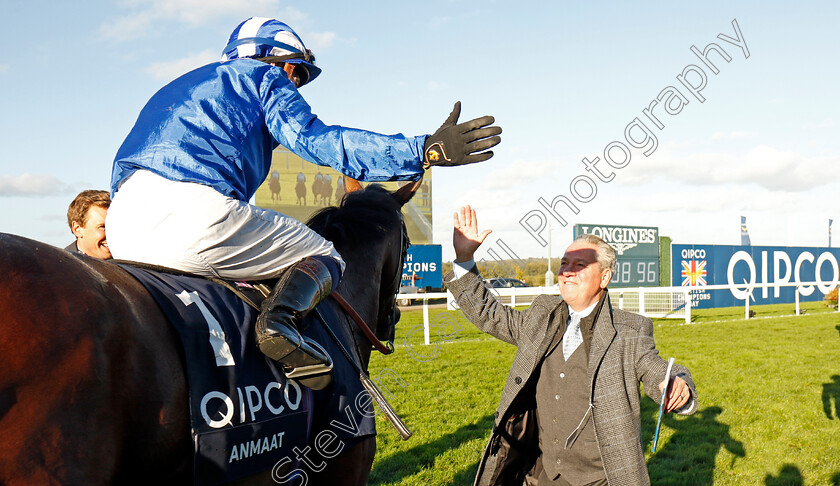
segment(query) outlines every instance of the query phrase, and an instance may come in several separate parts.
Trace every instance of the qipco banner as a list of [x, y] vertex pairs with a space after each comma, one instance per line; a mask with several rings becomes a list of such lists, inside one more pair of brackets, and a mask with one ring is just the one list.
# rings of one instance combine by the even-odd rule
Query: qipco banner
[[[835, 287], [830, 283], [840, 280], [840, 248], [707, 245], [682, 245], [674, 244], [671, 249], [672, 261], [672, 285], [695, 286], [700, 288], [692, 291], [692, 308], [708, 308], [741, 306], [751, 290], [747, 288], [760, 284], [772, 284], [767, 288], [755, 288], [751, 291], [750, 305], [782, 303], [791, 303], [795, 301], [795, 286], [781, 286], [786, 283], [816, 282], [816, 285], [802, 286], [800, 290], [800, 301], [819, 301]], [[727, 290], [710, 290], [701, 288], [711, 285], [729, 285]]]

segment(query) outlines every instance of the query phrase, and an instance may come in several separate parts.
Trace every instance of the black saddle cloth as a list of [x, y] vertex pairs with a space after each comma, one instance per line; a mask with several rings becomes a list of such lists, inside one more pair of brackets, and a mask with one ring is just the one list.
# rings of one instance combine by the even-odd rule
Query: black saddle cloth
[[301, 449], [321, 434], [335, 437], [328, 450], [355, 445], [358, 440], [376, 433], [373, 409], [357, 374], [317, 318], [318, 312], [322, 315], [348, 351], [355, 349], [352, 338], [331, 304], [324, 302], [304, 320], [302, 333], [322, 345], [334, 360], [333, 383], [323, 390], [313, 391], [287, 379], [275, 363], [260, 353], [255, 341], [254, 326], [258, 312], [253, 306], [261, 301], [261, 293], [249, 285], [215, 282], [198, 276], [167, 273], [120, 263], [122, 267], [140, 281], [151, 294], [180, 336], [186, 358], [192, 431], [195, 447], [196, 484], [220, 484], [268, 469], [287, 458], [295, 465], [300, 465], [293, 448]]

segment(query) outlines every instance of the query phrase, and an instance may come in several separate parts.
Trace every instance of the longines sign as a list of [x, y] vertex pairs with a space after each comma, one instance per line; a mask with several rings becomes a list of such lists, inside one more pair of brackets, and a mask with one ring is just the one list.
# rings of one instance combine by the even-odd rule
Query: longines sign
[[659, 232], [657, 227], [647, 227], [625, 226], [593, 224], [577, 224], [574, 228], [574, 238], [588, 233], [596, 235], [611, 245], [616, 251], [618, 259], [617, 269], [611, 282], [612, 287], [659, 286]]
[[577, 237], [584, 234], [594, 234], [608, 243], [615, 249], [619, 256], [632, 257], [659, 257], [659, 233], [657, 227], [612, 226], [608, 225], [576, 224], [574, 228], [574, 236]]

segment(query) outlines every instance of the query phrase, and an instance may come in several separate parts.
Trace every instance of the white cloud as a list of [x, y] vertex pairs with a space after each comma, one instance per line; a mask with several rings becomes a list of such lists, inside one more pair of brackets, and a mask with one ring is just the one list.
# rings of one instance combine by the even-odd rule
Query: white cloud
[[513, 162], [492, 171], [486, 176], [480, 187], [487, 190], [504, 189], [528, 183], [548, 177], [551, 177], [554, 170], [560, 166], [560, 162], [547, 160], [540, 161], [522, 160], [517, 160]]
[[468, 204], [476, 204], [480, 202], [482, 208], [487, 209], [494, 209], [510, 207], [521, 201], [522, 195], [520, 191], [507, 189], [496, 189], [474, 188], [465, 191], [456, 198], [454, 202], [454, 207], [459, 207]]
[[149, 12], [137, 12], [137, 13], [111, 21], [100, 26], [99, 33], [105, 39], [117, 41], [126, 41], [141, 38], [147, 35], [148, 31], [155, 21], [155, 17]]
[[427, 82], [427, 87], [429, 91], [440, 91], [444, 90], [448, 88], [448, 84], [437, 81], [432, 81], [434, 80]]
[[623, 185], [631, 185], [648, 181], [652, 178], [661, 177], [667, 182], [676, 181], [699, 185], [733, 183], [756, 184], [765, 189], [795, 191], [810, 189], [840, 180], [840, 156], [820, 157], [808, 157], [794, 152], [761, 145], [742, 155], [726, 153], [705, 153], [699, 152], [684, 156], [673, 155], [666, 152], [658, 153], [650, 158], [636, 156], [627, 168], [617, 171], [617, 180]]
[[834, 127], [836, 124], [834, 120], [824, 120], [824, 121], [806, 124], [803, 128], [806, 131], [817, 131], [825, 129]]
[[180, 59], [155, 63], [147, 67], [145, 71], [157, 79], [170, 80], [206, 64], [219, 60], [219, 52], [209, 49], [201, 52], [192, 54]]
[[308, 49], [312, 50], [315, 55], [317, 61], [318, 52], [330, 47], [336, 38], [336, 34], [332, 32], [324, 32], [318, 33], [302, 31], [296, 31], [304, 41]]
[[[264, 14], [251, 14], [248, 16], [255, 16], [274, 17], [288, 24], [294, 28], [297, 24], [302, 23], [307, 20], [307, 15], [293, 7], [288, 7], [281, 9], [279, 9], [279, 2], [268, 0], [264, 0], [261, 2], [267, 6]], [[279, 15], [274, 14], [270, 12], [276, 12], [279, 10]], [[251, 10], [251, 5], [248, 5], [246, 9]]]
[[478, 213], [480, 228], [490, 228], [496, 231], [514, 229], [518, 228], [518, 222], [522, 215], [522, 209], [516, 205], [522, 203], [522, 195], [519, 191], [511, 190], [489, 190], [474, 188], [461, 192], [445, 194], [436, 192], [435, 206], [440, 209], [435, 211], [434, 230], [435, 235], [451, 235], [452, 229], [452, 216], [460, 207], [469, 205]]
[[[278, 18], [294, 27], [296, 23], [303, 21], [307, 16], [296, 9], [289, 7], [281, 9], [279, 0], [252, 0], [245, 2], [234, 0], [131, 0], [122, 2], [126, 14], [100, 26], [99, 32], [106, 39], [122, 41], [145, 37], [153, 31], [166, 27], [172, 22], [192, 27], [199, 27], [216, 18], [233, 18], [241, 21], [253, 16], [266, 16]], [[230, 25], [231, 31], [236, 25]]]
[[717, 132], [713, 134], [711, 138], [713, 141], [728, 140], [738, 140], [748, 138], [756, 135], [752, 132], [742, 131], [733, 131], [731, 132]]
[[0, 73], [4, 73], [9, 71], [10, 69], [10, 65], [6, 64], [0, 64]]
[[67, 193], [70, 188], [54, 176], [39, 174], [23, 174], [19, 176], [0, 176], [0, 197], [5, 196], [44, 196]]
[[428, 26], [432, 29], [438, 29], [442, 28], [452, 21], [452, 18], [448, 16], [441, 16], [437, 17], [433, 17], [428, 20]]
[[515, 191], [486, 191], [473, 189], [457, 197], [454, 201], [447, 199], [442, 205], [436, 202], [436, 206], [440, 206], [442, 210], [436, 211], [433, 223], [434, 228], [435, 240], [443, 245], [445, 253], [451, 251], [451, 240], [453, 219], [452, 215], [462, 206], [469, 204], [476, 211], [480, 230], [489, 229], [493, 230], [492, 238], [497, 238], [507, 234], [506, 239], [512, 240], [523, 236], [522, 227], [518, 224], [523, 215], [522, 207], [514, 205], [521, 200], [521, 194]]
[[779, 191], [752, 188], [747, 190], [743, 186], [730, 184], [718, 187], [698, 186], [682, 186], [671, 189], [658, 188], [654, 191], [638, 191], [636, 196], [625, 199], [631, 211], [638, 211], [658, 213], [665, 212], [673, 212], [678, 213], [683, 211], [694, 212], [717, 213], [727, 211], [771, 211], [775, 213], [783, 212], [788, 208], [799, 208], [803, 205], [801, 195], [793, 192]]
[[[211, 19], [229, 16], [242, 17], [242, 20], [254, 16], [254, 12], [276, 12], [280, 10], [280, 2], [276, 0], [250, 0], [246, 2], [235, 0], [151, 0], [154, 10], [160, 12], [164, 18], [173, 18], [194, 25], [199, 25]], [[286, 9], [283, 11], [299, 14], [298, 10]], [[300, 16], [294, 15], [289, 21], [298, 20]]]

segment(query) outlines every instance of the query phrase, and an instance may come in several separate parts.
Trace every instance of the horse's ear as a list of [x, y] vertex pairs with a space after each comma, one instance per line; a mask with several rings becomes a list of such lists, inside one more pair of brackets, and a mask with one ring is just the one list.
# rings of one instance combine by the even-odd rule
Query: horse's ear
[[344, 178], [345, 192], [348, 193], [357, 191], [362, 189], [360, 182], [345, 175]]
[[420, 186], [422, 181], [422, 176], [421, 179], [414, 182], [410, 182], [403, 186], [393, 193], [394, 199], [402, 206], [406, 203], [413, 197], [417, 190]]

